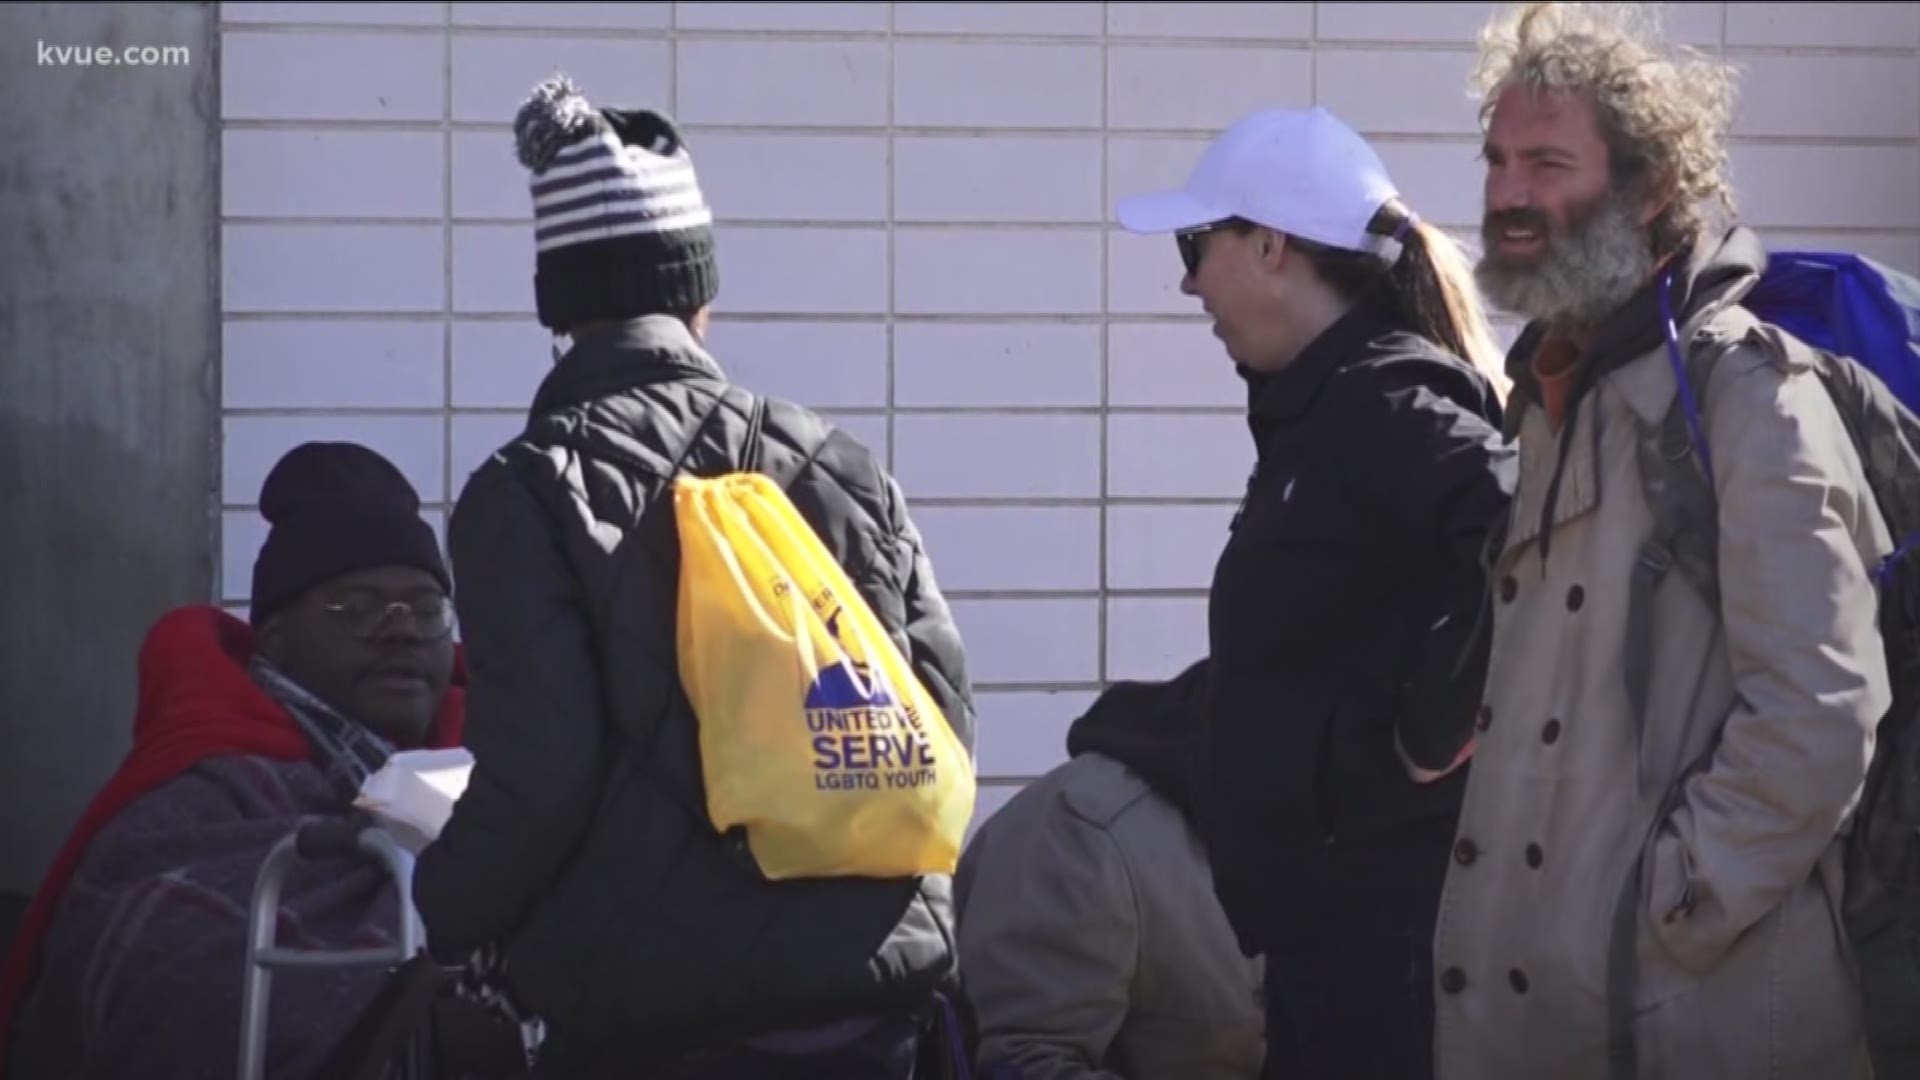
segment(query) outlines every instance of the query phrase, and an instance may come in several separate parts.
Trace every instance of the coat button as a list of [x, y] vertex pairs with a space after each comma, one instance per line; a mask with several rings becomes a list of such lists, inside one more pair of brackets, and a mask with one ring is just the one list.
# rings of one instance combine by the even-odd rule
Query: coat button
[[1441, 976], [1440, 983], [1442, 990], [1449, 995], [1459, 994], [1466, 988], [1467, 980], [1465, 973], [1459, 967], [1450, 967]]
[[1527, 847], [1525, 855], [1527, 865], [1532, 869], [1539, 869], [1544, 863], [1544, 850], [1538, 843], [1531, 843]]
[[1453, 854], [1456, 861], [1463, 866], [1471, 866], [1477, 859], [1479, 851], [1476, 844], [1471, 839], [1462, 838], [1455, 845]]
[[1530, 983], [1524, 972], [1516, 968], [1509, 971], [1509, 982], [1513, 990], [1519, 994], [1527, 993]]
[[1490, 726], [1492, 718], [1492, 710], [1490, 706], [1483, 705], [1479, 711], [1478, 719], [1476, 725], [1477, 730], [1484, 732], [1488, 730]]
[[1585, 594], [1583, 587], [1579, 585], [1574, 585], [1569, 590], [1566, 601], [1568, 610], [1574, 612], [1578, 611], [1583, 607]]
[[1556, 719], [1550, 719], [1546, 724], [1542, 733], [1543, 742], [1548, 745], [1556, 743], [1560, 735], [1561, 729], [1561, 722]]
[[1499, 594], [1502, 602], [1512, 602], [1517, 594], [1517, 581], [1512, 575], [1506, 575], [1501, 581], [1499, 587]]

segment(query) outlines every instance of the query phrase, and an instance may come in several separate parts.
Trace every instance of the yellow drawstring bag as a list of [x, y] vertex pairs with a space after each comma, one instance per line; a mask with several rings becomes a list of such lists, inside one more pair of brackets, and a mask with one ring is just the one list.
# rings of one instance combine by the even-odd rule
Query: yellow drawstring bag
[[847, 877], [891, 878], [953, 873], [973, 807], [976, 786], [970, 756], [869, 607], [777, 483], [749, 470], [710, 479], [682, 476], [675, 481], [674, 500], [681, 551], [677, 631], [680, 676], [698, 720], [708, 813], [717, 830], [744, 829], [752, 856], [768, 879]]

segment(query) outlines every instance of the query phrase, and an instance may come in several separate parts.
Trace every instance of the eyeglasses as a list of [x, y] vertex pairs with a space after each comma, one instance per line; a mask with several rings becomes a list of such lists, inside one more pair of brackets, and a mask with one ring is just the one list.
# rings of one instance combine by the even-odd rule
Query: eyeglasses
[[342, 621], [350, 632], [361, 638], [372, 638], [380, 632], [398, 612], [417, 633], [433, 640], [451, 634], [455, 619], [454, 607], [447, 597], [436, 594], [421, 595], [408, 600], [394, 601], [365, 593], [352, 593], [340, 598], [323, 602], [321, 606], [330, 614]]
[[1225, 230], [1238, 231], [1246, 227], [1246, 223], [1238, 219], [1230, 218], [1175, 233], [1175, 239], [1185, 271], [1190, 276], [1198, 273], [1205, 248], [1200, 238], [1215, 232]]

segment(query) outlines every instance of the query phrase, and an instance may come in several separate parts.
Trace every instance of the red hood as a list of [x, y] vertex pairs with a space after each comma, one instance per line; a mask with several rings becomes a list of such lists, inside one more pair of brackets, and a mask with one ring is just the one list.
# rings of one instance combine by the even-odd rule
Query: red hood
[[[284, 709], [253, 681], [248, 669], [255, 648], [251, 626], [218, 608], [195, 606], [178, 609], [161, 618], [149, 632], [139, 655], [139, 697], [133, 729], [134, 747], [128, 762], [143, 757], [148, 747], [186, 745], [207, 748], [193, 760], [219, 753], [247, 753], [287, 760], [303, 760], [310, 752], [303, 733]], [[427, 738], [428, 747], [458, 746], [463, 727], [466, 675], [460, 652], [456, 651], [455, 676]]]
[[[249, 754], [287, 761], [305, 760], [311, 751], [302, 732], [290, 715], [253, 681], [247, 669], [255, 647], [251, 626], [217, 607], [189, 606], [167, 613], [150, 630], [139, 655], [139, 691], [131, 751], [79, 819], [25, 915], [0, 974], [0, 1074], [5, 1070], [7, 1036], [14, 1012], [30, 983], [40, 941], [66, 886], [93, 836], [130, 804], [208, 757]], [[427, 745], [437, 748], [459, 745], [463, 727], [466, 675], [462, 653], [456, 649], [453, 682], [430, 731]]]

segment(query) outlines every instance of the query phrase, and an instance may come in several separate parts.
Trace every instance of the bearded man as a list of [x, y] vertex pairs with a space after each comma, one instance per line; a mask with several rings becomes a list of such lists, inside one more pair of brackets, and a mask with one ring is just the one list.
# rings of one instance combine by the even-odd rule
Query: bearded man
[[[1557, 1077], [1857, 1077], [1869, 1075], [1860, 1001], [1840, 921], [1842, 833], [1858, 798], [1890, 692], [1869, 571], [1892, 546], [1843, 425], [1815, 373], [1787, 361], [1734, 310], [1766, 264], [1759, 239], [1731, 219], [1725, 172], [1731, 79], [1717, 62], [1671, 50], [1616, 9], [1537, 3], [1495, 23], [1484, 36], [1480, 70], [1486, 167], [1482, 289], [1491, 302], [1531, 320], [1509, 357], [1521, 468], [1505, 538], [1493, 548], [1493, 648], [1478, 741], [1436, 929], [1436, 1073], [1445, 1080]], [[1646, 431], [1659, 432], [1683, 386], [1668, 356], [1715, 354], [1703, 380], [1685, 383], [1698, 417], [1676, 456], [1700, 472], [1718, 507], [1718, 598], [1706, 597], [1678, 572], [1662, 574], [1643, 469]]]

